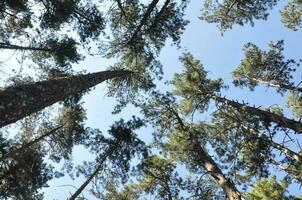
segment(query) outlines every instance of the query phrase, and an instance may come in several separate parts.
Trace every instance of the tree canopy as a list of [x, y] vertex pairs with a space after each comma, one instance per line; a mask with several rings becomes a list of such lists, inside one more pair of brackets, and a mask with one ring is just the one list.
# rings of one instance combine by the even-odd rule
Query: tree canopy
[[[302, 0], [291, 0], [284, 2], [273, 0], [206, 0], [199, 3], [197, 21], [190, 17], [191, 7], [197, 4], [188, 0], [151, 0], [147, 1], [131, 0], [2, 0], [0, 4], [0, 73], [1, 77], [0, 98], [0, 199], [37, 200], [52, 198], [47, 192], [47, 186], [56, 189], [52, 182], [59, 181], [66, 195], [62, 199], [76, 200], [83, 199], [139, 200], [143, 199], [178, 200], [190, 199], [194, 200], [301, 199], [297, 191], [302, 182], [302, 156], [301, 137], [302, 133], [301, 58], [297, 58], [294, 50], [286, 50], [288, 37], [294, 35], [297, 42], [301, 33], [302, 9]], [[207, 52], [198, 52], [181, 41], [193, 30], [190, 21], [201, 29], [215, 37], [211, 24], [220, 35], [219, 45], [222, 49], [224, 36], [235, 29], [243, 29], [247, 25], [251, 25], [250, 30], [255, 30], [259, 22], [269, 21], [276, 9], [287, 35], [278, 39], [271, 33], [267, 46], [251, 37], [243, 40], [235, 37], [227, 56], [234, 64], [230, 76], [223, 74], [219, 77], [211, 72], [215, 67], [209, 66], [207, 58], [200, 60], [199, 55], [224, 60], [219, 50], [212, 55]], [[91, 92], [96, 86], [98, 94], [103, 94], [98, 84], [105, 84], [105, 97], [96, 104], [92, 102]], [[197, 30], [190, 39], [196, 44], [206, 46], [210, 52], [215, 43], [198, 44], [206, 35], [197, 36]], [[241, 53], [242, 59], [233, 57], [232, 50]], [[243, 51], [235, 46], [240, 39], [240, 45], [244, 40]], [[166, 56], [165, 51], [172, 55], [172, 49], [183, 54]], [[174, 63], [170, 66], [165, 61], [171, 58]], [[112, 108], [102, 102], [111, 101]], [[91, 69], [96, 63], [103, 67]], [[94, 114], [89, 111], [88, 106], [93, 106]], [[248, 97], [241, 99], [240, 92]], [[220, 71], [228, 67], [223, 64]], [[104, 63], [97, 63], [100, 57]], [[103, 122], [105, 118], [112, 123]], [[201, 20], [208, 24], [203, 26]], [[301, 46], [296, 42], [297, 49]]]

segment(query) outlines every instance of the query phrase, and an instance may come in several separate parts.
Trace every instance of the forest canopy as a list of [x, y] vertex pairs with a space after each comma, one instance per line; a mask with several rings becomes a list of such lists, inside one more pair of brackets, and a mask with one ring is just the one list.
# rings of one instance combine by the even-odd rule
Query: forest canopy
[[32, 200], [55, 199], [82, 200], [86, 199], [127, 200], [153, 199], [166, 200], [246, 200], [281, 200], [302, 199], [302, 149], [301, 145], [302, 125], [302, 95], [301, 46], [302, 0], [281, 1], [275, 0], [224, 0], [220, 1], [208, 0], [197, 2], [186, 0], [108, 0], [1, 0], [0, 5], [0, 75], [1, 79], [0, 98], [0, 199]]

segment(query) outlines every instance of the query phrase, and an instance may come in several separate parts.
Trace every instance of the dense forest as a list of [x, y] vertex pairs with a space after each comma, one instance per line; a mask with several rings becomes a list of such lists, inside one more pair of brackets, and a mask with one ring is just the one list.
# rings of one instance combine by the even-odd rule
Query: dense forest
[[[214, 27], [221, 40], [233, 31], [249, 27], [253, 31], [260, 22], [269, 22], [271, 15], [278, 15], [279, 22], [274, 24], [298, 39], [294, 45], [298, 47], [302, 37], [302, 0], [281, 1], [273, 0], [207, 0], [196, 2], [185, 0], [35, 0], [0, 0], [0, 127], [0, 199], [25, 200], [59, 199], [78, 200], [90, 199], [113, 200], [139, 200], [148, 199], [171, 200], [302, 200], [302, 88], [301, 51], [293, 56], [287, 46], [288, 35], [268, 42], [264, 47], [251, 39], [238, 49], [232, 47], [224, 56], [234, 61], [232, 51], [239, 52], [241, 56], [231, 74], [231, 82], [223, 74], [228, 65], [219, 66], [222, 73], [218, 75], [212, 74], [210, 66], [206, 66], [196, 54], [182, 40], [192, 21], [196, 22], [199, 31], [207, 33], [204, 23]], [[191, 18], [189, 7], [198, 5], [198, 16]], [[260, 99], [240, 98], [240, 94], [257, 94]], [[201, 36], [196, 33], [190, 39], [197, 44]], [[233, 34], [234, 45], [245, 32], [239, 35]], [[168, 58], [181, 67], [165, 64]], [[112, 122], [109, 126], [101, 120], [100, 115]], [[210, 57], [218, 60], [224, 57], [218, 53]], [[105, 94], [102, 98], [90, 94], [94, 92]], [[97, 71], [92, 70], [89, 65], [98, 65]], [[89, 105], [97, 115], [89, 114]], [[203, 46], [209, 49], [212, 45], [210, 41]], [[165, 50], [171, 55], [166, 57], [161, 52]], [[182, 52], [180, 57], [174, 55], [175, 51]], [[109, 99], [113, 108], [106, 104]], [[266, 30], [273, 35], [275, 30]], [[110, 114], [106, 113], [105, 109], [110, 109]]]

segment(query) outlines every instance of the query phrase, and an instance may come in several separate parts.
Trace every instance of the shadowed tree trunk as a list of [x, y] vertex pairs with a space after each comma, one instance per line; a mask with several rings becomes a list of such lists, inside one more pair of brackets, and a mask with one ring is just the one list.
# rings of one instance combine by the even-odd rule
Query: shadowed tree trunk
[[43, 134], [35, 139], [24, 144], [19, 148], [16, 149], [4, 155], [0, 158], [2, 160], [8, 159], [17, 156], [15, 155], [23, 151], [27, 151], [25, 150], [33, 145], [38, 143], [47, 137], [55, 133], [55, 132], [63, 127], [63, 125], [61, 125], [59, 126], [44, 134]]
[[4, 89], [0, 91], [0, 127], [13, 123], [25, 117], [57, 102], [63, 100], [69, 96], [88, 89], [104, 81], [117, 77], [129, 75], [132, 72], [128, 71], [122, 70], [120, 71], [106, 71], [94, 73], [89, 74], [66, 77], [32, 83], [20, 85], [21, 86], [11, 86]]
[[37, 47], [23, 46], [15, 45], [8, 43], [0, 43], [0, 49], [5, 49], [18, 50], [22, 50], [37, 51], [45, 51], [49, 52], [53, 51], [53, 50], [49, 48]]
[[96, 175], [101, 171], [103, 167], [103, 163], [106, 161], [107, 157], [111, 154], [114, 149], [113, 147], [109, 147], [107, 150], [99, 160], [97, 163], [97, 167], [96, 165], [95, 169], [92, 174], [90, 174], [88, 178], [86, 180], [73, 194], [68, 200], [75, 200], [83, 191]]
[[243, 104], [222, 97], [216, 96], [211, 97], [216, 101], [236, 108], [247, 112], [250, 114], [257, 116], [263, 120], [269, 122], [273, 122], [277, 124], [282, 127], [291, 129], [295, 131], [297, 133], [302, 134], [302, 123], [299, 122], [292, 119], [287, 118], [271, 112], [263, 110], [250, 106]]
[[128, 43], [132, 43], [136, 38], [141, 30], [141, 29], [146, 23], [152, 12], [155, 8], [157, 4], [160, 1], [158, 0], [153, 0], [148, 7], [141, 20], [139, 24], [132, 35]]

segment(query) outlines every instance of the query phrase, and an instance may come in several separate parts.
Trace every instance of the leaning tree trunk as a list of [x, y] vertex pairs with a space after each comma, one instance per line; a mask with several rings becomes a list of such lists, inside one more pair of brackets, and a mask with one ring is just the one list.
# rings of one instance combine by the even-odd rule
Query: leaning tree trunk
[[297, 133], [302, 133], [302, 123], [299, 122], [292, 119], [287, 118], [271, 112], [260, 109], [250, 106], [233, 101], [222, 97], [217, 96], [213, 96], [213, 99], [217, 101], [218, 102], [226, 104], [236, 108], [247, 112], [250, 114], [257, 116], [263, 120], [269, 122], [273, 122], [277, 124], [282, 127], [291, 129], [295, 131]]
[[234, 183], [230, 179], [226, 177], [216, 163], [207, 152], [203, 149], [198, 141], [199, 140], [192, 137], [191, 138], [192, 146], [193, 150], [196, 154], [196, 157], [198, 161], [206, 170], [216, 181], [218, 185], [222, 188], [224, 192], [227, 196], [229, 200], [244, 200], [244, 198], [241, 194], [237, 189]]
[[61, 125], [43, 134], [35, 139], [24, 144], [20, 147], [6, 154], [4, 154], [1, 158], [0, 156], [0, 160], [3, 160], [15, 157], [18, 153], [25, 151], [32, 146], [40, 142], [47, 137], [55, 133], [57, 133], [55, 132], [63, 127], [63, 125]]
[[103, 163], [106, 161], [107, 157], [111, 154], [114, 149], [113, 147], [109, 147], [107, 150], [100, 159], [97, 163], [97, 165], [94, 170], [92, 174], [90, 174], [88, 178], [85, 181], [72, 195], [68, 200], [75, 200], [83, 191], [96, 175], [101, 171], [103, 167]]
[[4, 49], [17, 50], [21, 50], [36, 51], [43, 51], [50, 52], [53, 50], [49, 48], [38, 47], [22, 46], [12, 44], [8, 43], [0, 43], [0, 49]]
[[131, 73], [130, 71], [120, 70], [122, 71], [106, 71], [82, 75], [73, 76], [43, 81], [17, 86], [11, 86], [4, 89], [0, 91], [0, 127], [13, 123], [25, 117], [57, 102], [63, 100], [69, 96], [88, 89], [106, 80], [121, 76], [127, 75]]
[[302, 176], [300, 175], [298, 175], [293, 172], [287, 167], [284, 166], [272, 159], [270, 159], [267, 161], [281, 171], [285, 172], [287, 174], [291, 177], [296, 180], [302, 184]]
[[160, 1], [158, 0], [153, 0], [148, 7], [141, 20], [139, 24], [132, 35], [128, 43], [131, 43], [136, 39], [142, 28], [147, 22], [147, 21], [150, 16], [152, 12], [155, 8], [157, 4]]
[[188, 134], [192, 149], [191, 149], [193, 154], [195, 154], [196, 159], [199, 164], [203, 168], [216, 180], [217, 184], [221, 187], [228, 198], [230, 200], [244, 200], [244, 198], [240, 192], [237, 189], [235, 185], [231, 180], [227, 178], [219, 167], [216, 163], [211, 157], [202, 147], [199, 141], [190, 131], [189, 127], [186, 126], [181, 118], [176, 111], [172, 108], [168, 109], [170, 110], [176, 119], [180, 128], [180, 130], [187, 134]]
[[280, 89], [284, 89], [289, 90], [294, 92], [295, 91], [302, 92], [302, 88], [293, 86], [291, 85], [280, 83], [275, 83], [267, 81], [265, 81], [253, 78], [252, 80], [261, 84], [266, 84], [266, 85]]
[[273, 141], [272, 139], [268, 139], [267, 137], [261, 135], [254, 130], [254, 129], [243, 126], [244, 129], [251, 132], [257, 136], [258, 137], [262, 139], [267, 145], [272, 147], [282, 152], [289, 157], [293, 159], [302, 164], [302, 155], [301, 155], [282, 145]]

